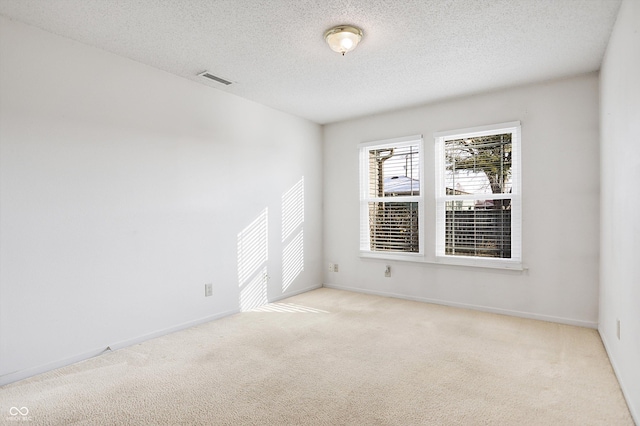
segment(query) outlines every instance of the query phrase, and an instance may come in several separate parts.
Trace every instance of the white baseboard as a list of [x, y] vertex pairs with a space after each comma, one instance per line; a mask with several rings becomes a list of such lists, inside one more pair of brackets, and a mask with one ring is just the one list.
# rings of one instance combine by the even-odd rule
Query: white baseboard
[[[102, 354], [106, 352], [113, 351], [141, 343], [148, 340], [165, 335], [234, 314], [239, 313], [240, 309], [234, 309], [206, 317], [196, 320], [183, 323], [167, 328], [133, 338], [109, 344], [109, 345], [91, 350], [66, 358], [42, 365], [10, 373], [0, 376], [0, 386], [15, 382], [40, 374], [85, 360]], [[313, 290], [323, 287], [320, 285], [316, 285], [310, 287], [285, 293], [269, 300], [270, 303], [284, 299]]]
[[610, 347], [605, 337], [603, 332], [598, 327], [598, 332], [613, 369], [624, 397], [627, 403], [627, 406], [636, 425], [640, 425], [640, 413], [634, 411], [636, 407], [632, 406], [630, 397], [629, 397], [622, 375], [619, 374], [619, 370], [615, 360], [611, 355]]
[[275, 302], [304, 293], [324, 287], [320, 284], [319, 284], [302, 289], [288, 292], [286, 292], [280, 295], [273, 298], [270, 298], [268, 302], [271, 303]]
[[509, 310], [478, 305], [461, 303], [415, 296], [406, 295], [389, 292], [378, 291], [353, 287], [330, 284], [324, 284], [324, 287], [342, 290], [402, 299], [435, 304], [480, 311], [505, 315], [538, 320], [577, 326], [588, 328], [597, 329], [599, 323], [588, 321], [578, 320], [567, 318], [544, 315], [521, 311]]
[[0, 376], [0, 386], [2, 386], [28, 378], [33, 376], [59, 368], [79, 362], [102, 354], [110, 350], [106, 347], [101, 347], [60, 360], [35, 367], [25, 369], [10, 373]]
[[182, 330], [225, 317], [240, 312], [239, 308], [201, 318], [197, 320], [185, 322], [171, 327], [150, 333], [134, 338], [110, 344], [109, 347], [112, 350], [116, 350], [131, 346], [158, 337]]
[[228, 316], [239, 312], [239, 310], [235, 309], [180, 324], [130, 339], [114, 343], [66, 358], [42, 365], [10, 373], [0, 376], [0, 386], [2, 386], [40, 374], [98, 356], [110, 351], [124, 348], [130, 346], [158, 337]]

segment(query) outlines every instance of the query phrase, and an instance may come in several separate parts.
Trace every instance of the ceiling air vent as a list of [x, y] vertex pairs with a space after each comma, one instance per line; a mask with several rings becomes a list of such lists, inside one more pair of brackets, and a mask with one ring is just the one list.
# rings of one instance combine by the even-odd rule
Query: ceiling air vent
[[216, 76], [212, 74], [207, 71], [205, 71], [197, 75], [206, 78], [225, 85], [229, 85], [233, 83], [232, 82]]

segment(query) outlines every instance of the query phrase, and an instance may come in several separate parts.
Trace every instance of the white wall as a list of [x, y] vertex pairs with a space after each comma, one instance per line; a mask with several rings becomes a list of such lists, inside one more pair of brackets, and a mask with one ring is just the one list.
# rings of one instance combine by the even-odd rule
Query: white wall
[[[475, 308], [592, 327], [596, 328], [598, 316], [599, 204], [598, 74], [589, 74], [566, 79], [463, 98], [325, 126], [324, 167], [324, 260], [339, 264], [339, 273], [325, 271], [324, 281], [327, 286]], [[521, 272], [363, 259], [359, 258], [358, 143], [417, 134], [424, 134], [426, 170], [425, 220], [427, 257], [433, 257], [435, 240], [434, 165], [433, 132], [506, 122], [520, 120], [522, 125], [523, 260], [530, 270]], [[384, 264], [392, 265], [392, 278], [384, 278]]]
[[[0, 17], [0, 384], [8, 382], [144, 338], [237, 311], [242, 306], [240, 285], [256, 287], [245, 305], [283, 296], [283, 266], [287, 276], [286, 295], [321, 286], [322, 127], [240, 98]], [[267, 217], [251, 232], [240, 233], [267, 209]], [[282, 240], [283, 209], [291, 232]], [[204, 298], [204, 283], [213, 283], [213, 297]], [[243, 242], [243, 255], [238, 255], [238, 234], [250, 239]], [[261, 281], [264, 267], [270, 278], [266, 291]], [[283, 195], [293, 188], [287, 199], [292, 202], [283, 207]], [[304, 247], [304, 259], [299, 256], [298, 245]]]
[[[600, 314], [599, 330], [636, 423], [640, 422], [640, 161], [640, 3], [636, 0], [625, 0], [622, 4], [607, 50], [601, 72], [601, 217], [601, 259]], [[620, 319], [620, 339], [617, 338], [616, 323]]]

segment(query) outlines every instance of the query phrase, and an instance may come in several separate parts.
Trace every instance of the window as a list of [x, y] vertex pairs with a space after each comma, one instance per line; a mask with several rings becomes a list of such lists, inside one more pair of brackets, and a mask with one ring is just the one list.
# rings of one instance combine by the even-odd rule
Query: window
[[440, 258], [459, 259], [461, 263], [474, 264], [502, 262], [512, 263], [521, 261], [521, 199], [520, 176], [520, 122], [514, 122], [436, 134], [436, 219], [436, 256]]
[[363, 254], [384, 253], [394, 253], [403, 255], [422, 254], [422, 240], [420, 236], [422, 220], [423, 201], [420, 175], [422, 140], [421, 136], [403, 138], [360, 144], [360, 201], [361, 223], [360, 249]]

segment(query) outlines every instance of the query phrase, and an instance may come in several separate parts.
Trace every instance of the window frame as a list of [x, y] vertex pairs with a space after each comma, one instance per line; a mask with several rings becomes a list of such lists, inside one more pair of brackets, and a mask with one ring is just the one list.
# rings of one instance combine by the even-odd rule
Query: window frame
[[[424, 258], [425, 237], [424, 226], [424, 176], [424, 141], [422, 135], [412, 135], [410, 136], [366, 142], [358, 144], [359, 156], [359, 186], [360, 222], [359, 242], [360, 246], [360, 256], [365, 257], [396, 260], [418, 261]], [[372, 197], [369, 192], [370, 188], [369, 158], [368, 153], [373, 149], [406, 147], [417, 144], [419, 163], [418, 167], [419, 173], [419, 195], [384, 197]], [[369, 202], [417, 202], [418, 220], [418, 252], [390, 251], [375, 251], [370, 249]]]
[[[435, 252], [436, 262], [456, 265], [518, 269], [522, 269], [522, 193], [521, 182], [522, 178], [521, 155], [521, 125], [520, 121], [509, 122], [469, 128], [459, 129], [434, 133], [435, 149], [435, 195], [436, 221]], [[511, 180], [511, 194], [500, 194], [499, 198], [511, 200], [511, 258], [497, 258], [473, 256], [452, 255], [445, 253], [446, 221], [446, 202], [459, 200], [463, 198], [474, 199], [496, 198], [477, 195], [468, 196], [452, 195], [446, 195], [445, 174], [446, 170], [445, 147], [445, 141], [484, 136], [496, 135], [503, 133], [512, 133], [511, 148], [512, 153]]]

